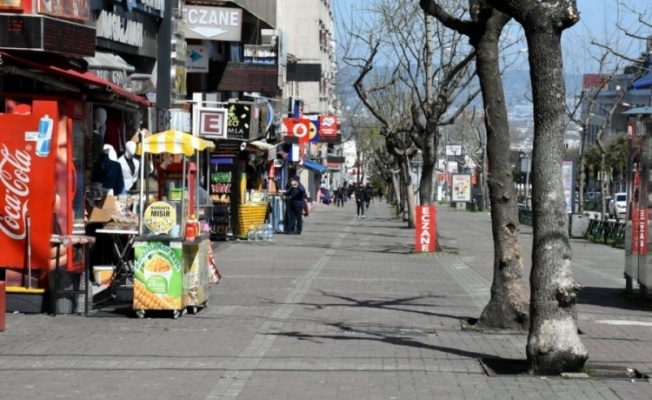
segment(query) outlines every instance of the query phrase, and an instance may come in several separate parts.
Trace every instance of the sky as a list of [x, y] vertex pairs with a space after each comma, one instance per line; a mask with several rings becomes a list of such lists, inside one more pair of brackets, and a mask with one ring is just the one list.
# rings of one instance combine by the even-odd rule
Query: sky
[[[596, 60], [605, 50], [591, 45], [592, 41], [607, 44], [621, 53], [635, 57], [645, 50], [645, 42], [627, 37], [622, 31], [617, 28], [617, 23], [624, 27], [630, 32], [645, 36], [652, 35], [652, 0], [577, 0], [577, 5], [580, 12], [580, 20], [576, 25], [565, 31], [562, 37], [562, 41], [565, 51], [564, 62], [568, 73], [579, 74], [597, 72], [599, 64]], [[337, 25], [339, 16], [338, 10], [346, 10], [346, 13], [364, 19], [364, 14], [359, 8], [368, 7], [376, 1], [344, 0], [333, 0], [333, 7]], [[649, 26], [645, 26], [639, 22], [637, 13], [646, 15], [644, 20], [649, 22]]]

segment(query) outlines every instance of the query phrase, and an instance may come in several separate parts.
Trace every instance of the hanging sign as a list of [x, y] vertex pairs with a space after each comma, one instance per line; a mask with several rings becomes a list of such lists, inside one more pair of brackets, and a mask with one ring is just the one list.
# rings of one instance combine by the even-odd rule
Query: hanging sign
[[185, 27], [185, 37], [188, 39], [197, 39], [240, 42], [243, 23], [243, 10], [240, 8], [229, 8], [196, 6], [186, 4], [183, 8], [183, 20]]
[[285, 127], [287, 132], [287, 136], [299, 139], [299, 143], [305, 143], [309, 141], [310, 137], [310, 131], [311, 121], [306, 118], [284, 118], [283, 123]]
[[188, 45], [186, 53], [186, 61], [185, 63], [188, 73], [204, 73], [208, 72], [209, 68], [208, 57], [208, 47], [201, 45]]
[[216, 108], [194, 107], [193, 135], [213, 139], [227, 139], [227, 124], [228, 110], [225, 108]]

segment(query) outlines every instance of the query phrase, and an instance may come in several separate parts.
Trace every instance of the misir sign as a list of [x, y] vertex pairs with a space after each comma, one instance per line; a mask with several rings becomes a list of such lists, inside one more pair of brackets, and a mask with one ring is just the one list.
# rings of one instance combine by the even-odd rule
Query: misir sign
[[436, 252], [436, 209], [434, 205], [432, 206], [417, 206], [415, 216], [416, 227], [415, 234], [415, 248], [416, 252]]

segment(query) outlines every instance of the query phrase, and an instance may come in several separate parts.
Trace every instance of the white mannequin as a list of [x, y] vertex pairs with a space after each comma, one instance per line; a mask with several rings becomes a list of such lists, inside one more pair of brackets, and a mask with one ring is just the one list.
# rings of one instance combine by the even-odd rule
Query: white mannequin
[[[137, 144], [133, 141], [128, 141], [126, 144], [126, 150], [122, 156], [118, 160], [122, 168], [125, 190], [126, 191], [130, 190], [138, 179], [139, 175], [139, 170], [140, 164], [139, 160], [134, 157], [136, 150]], [[133, 172], [130, 166], [130, 162], [134, 163], [133, 164]]]
[[107, 113], [105, 109], [101, 107], [97, 107], [94, 111], [94, 133], [100, 136], [103, 140], [106, 129]]

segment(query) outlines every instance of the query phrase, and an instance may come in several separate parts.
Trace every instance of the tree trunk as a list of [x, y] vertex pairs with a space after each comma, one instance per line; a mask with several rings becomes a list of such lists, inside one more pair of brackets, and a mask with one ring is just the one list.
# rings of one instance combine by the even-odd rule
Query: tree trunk
[[431, 162], [427, 163], [424, 161], [422, 166], [422, 170], [420, 179], [419, 184], [419, 197], [420, 205], [429, 206], [434, 204], [434, 193], [433, 178], [435, 175], [435, 163]]
[[396, 212], [396, 217], [400, 216], [400, 205], [402, 201], [402, 195], [401, 191], [400, 178], [397, 174], [392, 172], [393, 198], [392, 200], [394, 201]]
[[[433, 190], [433, 179], [435, 172], [435, 168], [437, 161], [435, 147], [434, 132], [426, 132], [424, 139], [424, 147], [422, 150], [422, 171], [419, 184], [419, 196], [420, 204], [424, 206], [429, 206], [433, 204], [434, 195]], [[430, 124], [427, 124], [427, 129], [431, 129]]]
[[526, 32], [529, 51], [529, 60], [534, 106], [534, 136], [532, 182], [533, 218], [533, 245], [531, 283], [530, 330], [526, 352], [531, 373], [543, 374], [581, 370], [589, 354], [577, 335], [576, 294], [582, 287], [573, 280], [571, 268], [571, 251], [568, 235], [568, 218], [566, 211], [561, 172], [561, 162], [564, 150], [565, 83], [561, 47], [561, 28], [555, 24], [554, 7], [551, 12], [540, 6], [537, 12], [530, 12], [526, 19], [520, 21]]
[[509, 150], [510, 144], [509, 126], [498, 56], [498, 40], [503, 27], [510, 18], [494, 9], [492, 15], [487, 21], [484, 31], [470, 41], [477, 51], [476, 63], [485, 109], [484, 113], [487, 136], [487, 154], [491, 171], [488, 177], [489, 194], [492, 206], [491, 218], [494, 249], [494, 270], [490, 301], [485, 307], [477, 323], [481, 326], [504, 329], [527, 329], [529, 323], [528, 302], [528, 294], [523, 281], [523, 270], [521, 246], [519, 240], [520, 233], [515, 189], [513, 183]]
[[601, 209], [601, 213], [604, 220], [608, 219], [608, 212], [607, 207], [606, 196], [608, 192], [608, 186], [606, 170], [606, 155], [603, 150], [601, 153], [601, 159], [600, 159], [602, 179], [601, 180], [601, 203], [600, 201]]
[[405, 205], [407, 217], [408, 228], [415, 228], [415, 203], [414, 190], [410, 173], [410, 162], [408, 157], [400, 157], [399, 162], [402, 177], [404, 184], [403, 186], [405, 191]]

